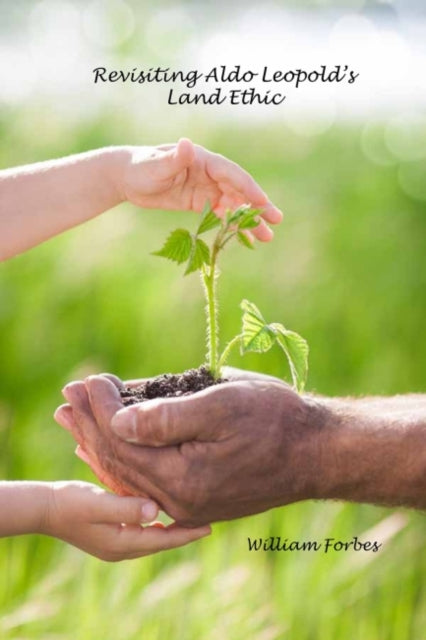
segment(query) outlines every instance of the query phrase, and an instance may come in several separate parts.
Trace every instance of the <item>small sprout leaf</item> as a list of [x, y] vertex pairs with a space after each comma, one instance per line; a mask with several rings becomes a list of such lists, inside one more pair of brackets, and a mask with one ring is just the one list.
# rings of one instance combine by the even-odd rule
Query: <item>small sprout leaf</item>
[[299, 393], [303, 392], [306, 382], [308, 371], [308, 360], [309, 350], [307, 341], [298, 334], [292, 331], [287, 330], [281, 324], [275, 323], [270, 326], [276, 334], [277, 341], [285, 353], [288, 360], [294, 386]]
[[242, 205], [234, 211], [228, 211], [227, 213], [226, 220], [228, 224], [235, 224], [245, 215], [251, 211], [252, 211], [249, 204], [246, 204]]
[[197, 238], [192, 240], [193, 244], [188, 264], [185, 273], [187, 275], [201, 268], [205, 264], [210, 264], [210, 251], [208, 246], [202, 239]]
[[255, 218], [254, 216], [247, 216], [242, 219], [238, 224], [238, 228], [241, 230], [246, 229], [251, 229], [257, 227], [259, 224], [260, 220]]
[[253, 250], [254, 248], [253, 244], [252, 243], [249, 239], [243, 232], [239, 231], [238, 230], [237, 237], [238, 241], [244, 246], [248, 248]]
[[221, 220], [213, 211], [209, 210], [207, 212], [203, 212], [197, 232], [197, 235], [199, 235], [217, 227], [222, 224]]
[[252, 303], [244, 299], [240, 305], [243, 311], [242, 326], [242, 333], [241, 350], [243, 354], [250, 351], [259, 352], [266, 352], [272, 347], [276, 339], [275, 333], [266, 323], [258, 308]]
[[160, 250], [152, 253], [154, 255], [164, 257], [179, 264], [188, 260], [191, 254], [191, 250], [193, 245], [193, 240], [190, 232], [184, 229], [177, 229], [171, 233]]

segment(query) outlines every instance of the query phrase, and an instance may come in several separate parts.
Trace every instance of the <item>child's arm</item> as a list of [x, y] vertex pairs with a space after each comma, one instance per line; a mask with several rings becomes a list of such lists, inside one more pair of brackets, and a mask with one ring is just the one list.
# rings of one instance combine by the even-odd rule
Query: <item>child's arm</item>
[[79, 224], [127, 200], [141, 207], [201, 211], [207, 199], [218, 214], [245, 203], [261, 208], [263, 220], [253, 233], [260, 241], [269, 241], [273, 234], [264, 220], [273, 224], [280, 222], [282, 215], [272, 204], [251, 176], [236, 164], [222, 156], [209, 151], [183, 138], [176, 144], [153, 147], [110, 147], [46, 162], [0, 171], [0, 260], [4, 260], [26, 250], [63, 231]]
[[162, 550], [174, 548], [196, 540], [210, 533], [210, 528], [185, 529], [174, 525], [164, 528], [158, 525], [142, 528], [140, 523], [152, 521], [156, 517], [158, 509], [155, 503], [148, 499], [132, 497], [119, 497], [109, 493], [94, 485], [82, 482], [0, 482], [0, 537], [32, 533], [44, 534], [61, 539], [103, 560], [112, 561], [141, 557]]

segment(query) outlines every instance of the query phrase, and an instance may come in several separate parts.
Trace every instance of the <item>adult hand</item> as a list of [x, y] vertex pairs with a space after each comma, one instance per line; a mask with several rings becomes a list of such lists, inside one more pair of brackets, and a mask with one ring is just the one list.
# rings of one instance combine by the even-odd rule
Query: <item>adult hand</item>
[[122, 198], [144, 208], [160, 208], [201, 212], [208, 200], [216, 213], [221, 215], [228, 209], [234, 209], [246, 203], [262, 210], [262, 218], [259, 225], [251, 231], [259, 241], [268, 241], [272, 239], [273, 233], [266, 223], [277, 224], [282, 220], [282, 213], [268, 199], [265, 193], [249, 174], [238, 165], [219, 154], [211, 152], [187, 139], [181, 139], [177, 144], [163, 145], [156, 147], [128, 147], [123, 171], [118, 173], [121, 177], [119, 188]]
[[186, 397], [154, 400], [124, 408], [116, 385], [104, 377], [94, 376], [83, 382], [72, 383], [65, 388], [64, 394], [70, 405], [62, 407], [56, 417], [60, 423], [66, 419], [78, 443], [109, 475], [118, 479], [134, 493], [146, 494], [155, 499], [180, 525], [193, 526], [218, 520], [232, 519], [266, 510], [273, 507], [317, 496], [316, 483], [320, 432], [315, 403], [301, 397], [280, 381], [256, 379], [225, 383]]

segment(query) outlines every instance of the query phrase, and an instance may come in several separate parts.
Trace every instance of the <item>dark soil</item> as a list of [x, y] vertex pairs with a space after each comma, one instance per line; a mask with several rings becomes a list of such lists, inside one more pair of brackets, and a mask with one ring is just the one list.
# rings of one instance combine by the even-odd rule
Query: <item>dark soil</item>
[[123, 403], [126, 406], [152, 399], [162, 397], [173, 397], [186, 396], [214, 385], [226, 382], [226, 380], [222, 378], [215, 380], [205, 366], [202, 366], [197, 369], [190, 369], [181, 374], [164, 374], [155, 378], [148, 379], [142, 383], [137, 387], [131, 388], [127, 387], [120, 391]]

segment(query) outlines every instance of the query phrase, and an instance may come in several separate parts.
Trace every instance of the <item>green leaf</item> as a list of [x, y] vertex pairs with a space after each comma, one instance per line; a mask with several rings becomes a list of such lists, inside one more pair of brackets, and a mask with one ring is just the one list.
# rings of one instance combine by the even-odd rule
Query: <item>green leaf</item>
[[254, 250], [254, 246], [243, 232], [239, 231], [237, 233], [237, 238], [240, 243], [244, 246], [250, 249]]
[[247, 300], [243, 300], [240, 305], [243, 311], [242, 326], [242, 335], [241, 350], [243, 354], [250, 351], [259, 352], [266, 352], [272, 347], [275, 341], [276, 337], [274, 332], [266, 323], [258, 308], [252, 303]]
[[238, 222], [243, 216], [251, 211], [251, 209], [250, 205], [246, 204], [245, 204], [233, 211], [228, 211], [226, 216], [226, 220], [228, 224], [234, 224]]
[[209, 248], [203, 240], [196, 238], [193, 242], [191, 253], [187, 267], [185, 271], [185, 276], [201, 268], [203, 264], [210, 264], [210, 253]]
[[257, 220], [253, 217], [247, 217], [249, 216], [245, 217], [239, 222], [238, 227], [240, 229], [249, 229], [254, 228], [258, 226], [261, 220]]
[[258, 217], [262, 210], [253, 208], [249, 205], [243, 205], [237, 209], [233, 212], [228, 215], [227, 220], [228, 224], [232, 225], [236, 225], [240, 228], [248, 228], [256, 226], [259, 224], [259, 221], [254, 221], [254, 217]]
[[221, 220], [213, 211], [209, 210], [207, 211], [203, 211], [199, 226], [197, 230], [197, 236], [219, 226], [222, 224]]
[[308, 368], [308, 361], [309, 349], [307, 341], [298, 334], [288, 330], [280, 324], [275, 323], [270, 325], [272, 329], [276, 332], [276, 338], [278, 343], [285, 353], [288, 360], [294, 386], [299, 393], [303, 391], [306, 383]]
[[153, 255], [164, 257], [173, 261], [179, 264], [185, 262], [190, 257], [193, 244], [193, 239], [189, 231], [182, 229], [176, 229], [170, 234], [162, 248], [159, 251], [153, 252]]

